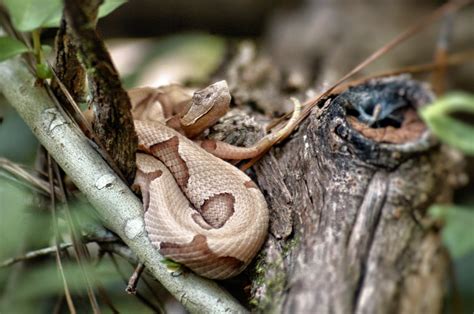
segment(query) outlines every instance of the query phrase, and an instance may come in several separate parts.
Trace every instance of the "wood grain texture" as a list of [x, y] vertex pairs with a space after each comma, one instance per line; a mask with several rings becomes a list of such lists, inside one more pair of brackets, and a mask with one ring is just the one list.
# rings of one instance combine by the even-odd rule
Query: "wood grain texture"
[[[311, 115], [300, 128], [280, 149], [271, 151], [255, 166], [259, 185], [267, 197], [270, 209], [270, 235], [256, 268], [256, 278], [253, 282], [252, 293], [258, 311], [292, 313], [438, 313], [441, 309], [444, 282], [447, 274], [447, 257], [436, 229], [430, 227], [425, 211], [431, 203], [449, 200], [460, 170], [459, 159], [451, 159], [448, 152], [433, 140], [426, 131], [414, 141], [397, 144], [382, 143], [366, 137], [353, 128], [347, 118], [349, 109], [334, 101]], [[397, 79], [416, 89], [415, 98], [407, 106], [407, 110], [421, 105], [430, 99], [430, 92], [420, 85], [402, 77]]]

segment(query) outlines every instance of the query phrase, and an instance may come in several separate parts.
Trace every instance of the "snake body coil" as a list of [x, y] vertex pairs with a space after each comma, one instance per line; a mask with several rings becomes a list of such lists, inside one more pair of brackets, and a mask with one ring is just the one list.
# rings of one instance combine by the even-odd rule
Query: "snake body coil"
[[260, 248], [266, 236], [268, 227], [268, 211], [266, 201], [258, 188], [247, 175], [226, 162], [210, 154], [178, 132], [158, 122], [150, 121], [135, 121], [135, 126], [139, 139], [139, 149], [142, 153], [137, 154], [137, 173], [135, 184], [139, 186], [142, 192], [145, 214], [145, 225], [150, 239], [162, 255], [186, 266], [198, 274], [212, 279], [223, 279], [237, 275], [248, 265]]

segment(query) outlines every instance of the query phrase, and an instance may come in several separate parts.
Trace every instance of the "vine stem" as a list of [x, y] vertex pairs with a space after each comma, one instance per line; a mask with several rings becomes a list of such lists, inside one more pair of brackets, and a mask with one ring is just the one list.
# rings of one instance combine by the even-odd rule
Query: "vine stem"
[[33, 46], [33, 50], [35, 58], [36, 64], [42, 64], [44, 59], [42, 50], [41, 46], [40, 35], [41, 32], [40, 29], [36, 29], [32, 31]]

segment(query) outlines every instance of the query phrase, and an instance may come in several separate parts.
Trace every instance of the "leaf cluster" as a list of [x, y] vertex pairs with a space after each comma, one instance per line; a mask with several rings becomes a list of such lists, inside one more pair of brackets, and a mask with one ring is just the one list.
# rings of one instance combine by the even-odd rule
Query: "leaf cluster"
[[[51, 74], [48, 65], [44, 62], [43, 57], [44, 46], [40, 46], [39, 35], [42, 29], [59, 27], [63, 11], [63, 0], [3, 0], [3, 4], [7, 10], [14, 28], [18, 31], [32, 34], [34, 44], [32, 48], [24, 42], [13, 37], [5, 36], [0, 36], [0, 62], [26, 52], [30, 52], [35, 55], [37, 64], [36, 68], [37, 76], [42, 79], [51, 78]], [[126, 0], [105, 0], [103, 4], [99, 7], [98, 17], [101, 18], [106, 16], [126, 2]]]

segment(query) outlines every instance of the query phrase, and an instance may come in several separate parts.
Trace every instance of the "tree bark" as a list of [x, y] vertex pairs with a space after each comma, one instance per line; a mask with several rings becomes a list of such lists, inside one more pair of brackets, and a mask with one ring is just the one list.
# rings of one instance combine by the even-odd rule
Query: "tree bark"
[[101, 0], [78, 1], [74, 0], [65, 1], [64, 16], [73, 36], [73, 42], [80, 54], [80, 58], [87, 72], [92, 97], [91, 104], [94, 114], [92, 125], [93, 130], [98, 139], [100, 146], [104, 147], [106, 152], [114, 162], [113, 169], [130, 185], [134, 180], [136, 168], [135, 161], [135, 155], [138, 143], [138, 139], [134, 129], [130, 100], [127, 93], [123, 87], [110, 55], [103, 42], [96, 30], [96, 17]]
[[[255, 277], [252, 284], [252, 303], [258, 311], [282, 313], [437, 313], [441, 312], [448, 261], [437, 231], [430, 222], [426, 212], [430, 204], [449, 200], [460, 170], [459, 159], [453, 158], [448, 150], [436, 143], [417, 116], [409, 118], [416, 108], [432, 100], [431, 92], [424, 86], [405, 77], [395, 77], [367, 83], [359, 90], [351, 89], [338, 97], [333, 96], [319, 104], [321, 109], [314, 111], [289, 140], [266, 155], [255, 167], [259, 185], [268, 200], [271, 213], [270, 236], [255, 266]], [[386, 121], [380, 120], [371, 127], [362, 128], [355, 109], [372, 102], [381, 92], [389, 107], [403, 100], [402, 114], [405, 122], [398, 126], [383, 126]], [[362, 91], [369, 93], [366, 98], [359, 97]], [[408, 120], [416, 124], [409, 126]]]

